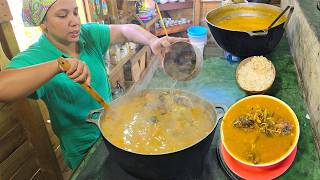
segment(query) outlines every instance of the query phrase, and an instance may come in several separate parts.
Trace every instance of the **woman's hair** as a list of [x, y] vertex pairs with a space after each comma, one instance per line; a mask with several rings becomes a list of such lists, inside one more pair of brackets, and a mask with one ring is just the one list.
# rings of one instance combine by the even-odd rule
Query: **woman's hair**
[[34, 26], [39, 26], [43, 21], [49, 8], [58, 0], [23, 0], [22, 17], [25, 26], [31, 27]]

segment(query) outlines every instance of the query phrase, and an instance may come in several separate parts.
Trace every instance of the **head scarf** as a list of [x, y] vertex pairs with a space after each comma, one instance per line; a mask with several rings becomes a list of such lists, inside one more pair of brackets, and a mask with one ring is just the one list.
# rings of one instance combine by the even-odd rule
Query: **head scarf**
[[23, 0], [22, 17], [25, 26], [33, 27], [31, 26], [39, 26], [42, 22], [48, 10], [57, 0]]

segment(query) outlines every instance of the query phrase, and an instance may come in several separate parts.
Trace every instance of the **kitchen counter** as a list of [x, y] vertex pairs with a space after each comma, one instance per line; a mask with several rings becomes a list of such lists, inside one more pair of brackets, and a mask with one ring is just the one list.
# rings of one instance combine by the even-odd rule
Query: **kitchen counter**
[[[274, 63], [277, 72], [275, 81], [271, 89], [266, 93], [279, 98], [288, 104], [294, 111], [299, 119], [300, 127], [300, 136], [298, 144], [298, 150], [294, 161], [292, 165], [279, 179], [320, 179], [320, 160], [317, 154], [309, 121], [303, 98], [302, 98], [297, 79], [297, 74], [289, 48], [287, 39], [284, 36], [275, 50], [266, 56]], [[237, 86], [235, 78], [235, 70], [238, 63], [231, 64], [223, 58], [221, 49], [214, 47], [209, 47], [205, 49], [205, 56], [204, 67], [198, 76], [193, 80], [186, 82], [177, 82], [175, 88], [188, 90], [204, 98], [213, 103], [222, 103], [229, 107], [233, 103], [247, 95]], [[95, 144], [73, 175], [71, 179], [108, 179], [135, 180], [136, 178], [132, 177], [124, 172], [108, 155], [108, 153], [101, 137]], [[222, 167], [218, 164], [216, 149], [219, 138], [218, 131], [217, 131], [207, 156], [204, 169], [202, 175], [197, 179], [230, 179], [224, 171]], [[147, 88], [165, 88], [172, 87], [174, 82], [165, 75], [161, 69], [157, 69]]]

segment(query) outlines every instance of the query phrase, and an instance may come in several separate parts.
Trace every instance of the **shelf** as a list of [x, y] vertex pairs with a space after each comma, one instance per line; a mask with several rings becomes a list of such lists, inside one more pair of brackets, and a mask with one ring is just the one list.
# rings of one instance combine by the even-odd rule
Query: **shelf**
[[158, 4], [159, 6], [160, 11], [164, 11], [175, 10], [182, 9], [193, 8], [193, 1], [187, 1], [185, 2], [178, 2], [170, 3], [170, 2], [163, 4]]
[[115, 66], [115, 67], [110, 70], [109, 76], [111, 77], [115, 75], [118, 71], [122, 69], [123, 65], [131, 59], [131, 58], [136, 54], [130, 51], [127, 55], [120, 60], [119, 61]]
[[[122, 87], [125, 87], [125, 89], [131, 89], [134, 84], [142, 78], [145, 72], [144, 72], [148, 67], [149, 66], [147, 63], [149, 60], [151, 56], [151, 50], [148, 45], [147, 47], [146, 45], [135, 52], [131, 52], [126, 56], [121, 59], [115, 66], [115, 67], [110, 70], [109, 76], [109, 80], [111, 88], [113, 92], [117, 82], [118, 81]], [[130, 61], [130, 70], [123, 65]]]
[[[186, 31], [188, 27], [189, 27], [193, 24], [189, 23], [191, 24], [183, 24], [170, 27], [166, 27], [168, 34], [176, 33]], [[165, 35], [165, 33], [163, 29], [164, 28], [160, 28], [155, 30], [155, 35], [157, 36], [161, 36]]]

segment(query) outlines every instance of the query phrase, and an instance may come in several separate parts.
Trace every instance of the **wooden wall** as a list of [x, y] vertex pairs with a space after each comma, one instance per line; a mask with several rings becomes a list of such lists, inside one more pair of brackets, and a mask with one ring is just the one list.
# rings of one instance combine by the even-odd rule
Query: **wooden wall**
[[45, 103], [41, 100], [36, 101], [38, 102], [39, 108], [43, 118], [43, 121], [47, 130], [52, 147], [53, 150], [59, 166], [64, 179], [68, 179], [70, 176], [72, 172], [72, 170], [65, 164], [62, 153], [59, 140], [57, 136], [54, 133], [52, 129], [51, 124], [50, 117]]
[[[38, 179], [63, 179], [51, 145], [47, 131], [46, 131], [41, 112], [39, 111], [38, 104], [34, 101], [28, 101], [26, 98], [15, 102], [5, 104], [0, 102], [0, 143], [1, 147], [0, 150], [0, 179], [29, 179], [33, 178]], [[0, 72], [9, 62], [0, 45]]]
[[23, 99], [24, 100], [17, 101], [13, 103], [5, 104], [0, 103], [0, 142], [1, 146], [0, 153], [0, 179], [63, 179], [61, 174], [53, 152], [51, 146], [45, 126], [42, 121], [42, 117], [36, 102], [34, 102]]
[[[22, 99], [11, 103], [0, 103], [0, 179], [49, 179], [63, 179], [62, 175], [55, 156], [43, 118], [36, 101], [31, 101], [26, 99]], [[0, 0], [0, 72], [8, 64], [10, 59], [19, 52], [19, 48], [10, 21], [12, 17], [6, 0]]]

